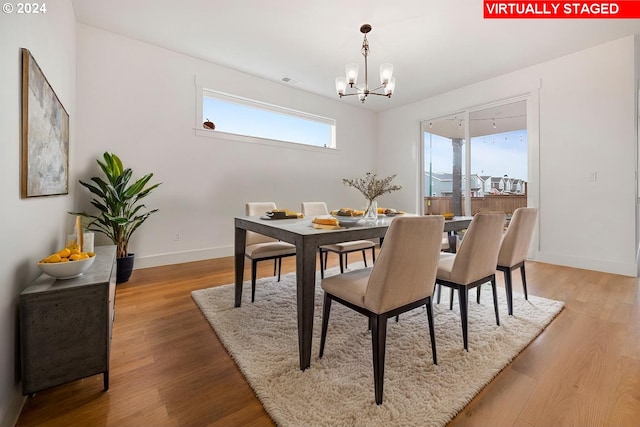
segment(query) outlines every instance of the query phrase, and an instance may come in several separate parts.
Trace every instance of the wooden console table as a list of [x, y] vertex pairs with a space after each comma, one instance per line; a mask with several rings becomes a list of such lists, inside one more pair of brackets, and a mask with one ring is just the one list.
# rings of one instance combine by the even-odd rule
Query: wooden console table
[[22, 383], [23, 395], [30, 395], [42, 390], [90, 376], [102, 373], [105, 392], [109, 387], [109, 361], [111, 334], [115, 311], [116, 253], [116, 246], [100, 246], [96, 248], [96, 259], [91, 267], [77, 278], [61, 280], [43, 274], [31, 284], [21, 293], [19, 306]]

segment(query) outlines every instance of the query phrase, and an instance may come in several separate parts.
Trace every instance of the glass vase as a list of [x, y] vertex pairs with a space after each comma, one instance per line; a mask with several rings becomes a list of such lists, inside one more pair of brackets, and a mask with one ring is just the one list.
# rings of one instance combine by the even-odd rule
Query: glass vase
[[365, 222], [370, 223], [374, 223], [377, 221], [378, 217], [377, 204], [377, 200], [371, 200], [367, 202], [367, 206], [365, 210], [364, 219]]

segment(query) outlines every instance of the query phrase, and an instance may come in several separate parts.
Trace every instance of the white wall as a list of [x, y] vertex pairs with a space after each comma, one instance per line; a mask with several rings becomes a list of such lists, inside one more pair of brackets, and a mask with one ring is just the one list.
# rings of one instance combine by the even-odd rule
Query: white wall
[[[0, 252], [0, 355], [0, 426], [12, 426], [16, 420], [24, 400], [19, 383], [19, 373], [18, 326], [17, 322], [19, 293], [40, 274], [35, 262], [44, 256], [60, 248], [67, 232], [71, 230], [72, 219], [66, 212], [72, 208], [73, 195], [41, 197], [22, 199], [20, 195], [20, 168], [21, 66], [20, 47], [29, 49], [70, 116], [70, 163], [74, 162], [74, 149], [76, 142], [76, 30], [74, 13], [70, 1], [62, 0], [49, 5], [45, 14], [35, 15], [0, 14], [0, 56], [2, 63], [0, 71], [0, 196], [2, 202]], [[70, 180], [76, 180], [75, 169], [70, 167]]]
[[[364, 202], [356, 190], [344, 187], [340, 178], [360, 176], [375, 166], [376, 149], [375, 114], [352, 106], [348, 102], [323, 98], [283, 84], [274, 83], [194, 58], [85, 25], [78, 25], [78, 147], [75, 165], [85, 179], [98, 173], [94, 160], [106, 150], [117, 153], [138, 177], [147, 172], [155, 172], [154, 180], [164, 183], [147, 199], [146, 206], [160, 209], [133, 236], [130, 251], [136, 252], [136, 268], [232, 255], [233, 239], [233, 216], [244, 214], [244, 203], [250, 201], [275, 201], [278, 207], [299, 210], [301, 201], [325, 200], [330, 207], [357, 206]], [[285, 148], [195, 136], [196, 93], [194, 80], [195, 76], [209, 88], [336, 119], [338, 150]], [[87, 193], [82, 187], [77, 207], [88, 209]], [[180, 233], [181, 241], [174, 241], [175, 233]]]
[[[539, 153], [529, 153], [539, 159], [539, 169], [530, 171], [530, 190], [538, 196], [532, 202], [540, 208], [539, 237], [536, 259], [545, 262], [636, 276], [635, 219], [636, 179], [635, 37], [628, 37], [438, 96], [381, 114], [378, 153], [378, 169], [382, 174], [398, 173], [401, 180], [414, 185], [392, 195], [395, 204], [406, 209], [418, 209], [419, 173], [420, 120], [430, 119], [471, 107], [539, 90]], [[597, 182], [586, 182], [589, 171], [597, 171]]]

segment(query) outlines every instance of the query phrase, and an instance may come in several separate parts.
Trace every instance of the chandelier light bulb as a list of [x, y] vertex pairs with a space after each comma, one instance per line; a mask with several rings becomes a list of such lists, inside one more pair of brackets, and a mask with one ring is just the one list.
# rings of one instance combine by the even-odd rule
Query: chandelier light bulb
[[343, 76], [341, 77], [336, 77], [335, 81], [337, 94], [340, 96], [342, 96], [345, 94], [347, 85], [347, 78]]
[[346, 78], [348, 82], [351, 87], [356, 84], [359, 70], [359, 66], [354, 63], [350, 63], [346, 65]]
[[359, 100], [363, 103], [366, 98], [367, 94], [365, 84], [360, 84], [356, 86], [356, 90], [358, 97]]
[[391, 79], [392, 78], [393, 70], [393, 65], [389, 63], [385, 63], [380, 66], [380, 80], [382, 85], [387, 85]]
[[384, 91], [385, 91], [385, 95], [390, 96], [392, 95], [395, 88], [396, 78], [394, 77], [393, 76], [385, 86]]

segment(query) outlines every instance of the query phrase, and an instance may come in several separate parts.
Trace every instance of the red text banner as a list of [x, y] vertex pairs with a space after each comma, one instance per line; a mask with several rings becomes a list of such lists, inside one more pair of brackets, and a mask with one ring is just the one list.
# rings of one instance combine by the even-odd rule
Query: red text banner
[[484, 0], [484, 19], [491, 19], [636, 19], [640, 18], [640, 1], [631, 0], [612, 2], [582, 1], [504, 1]]

